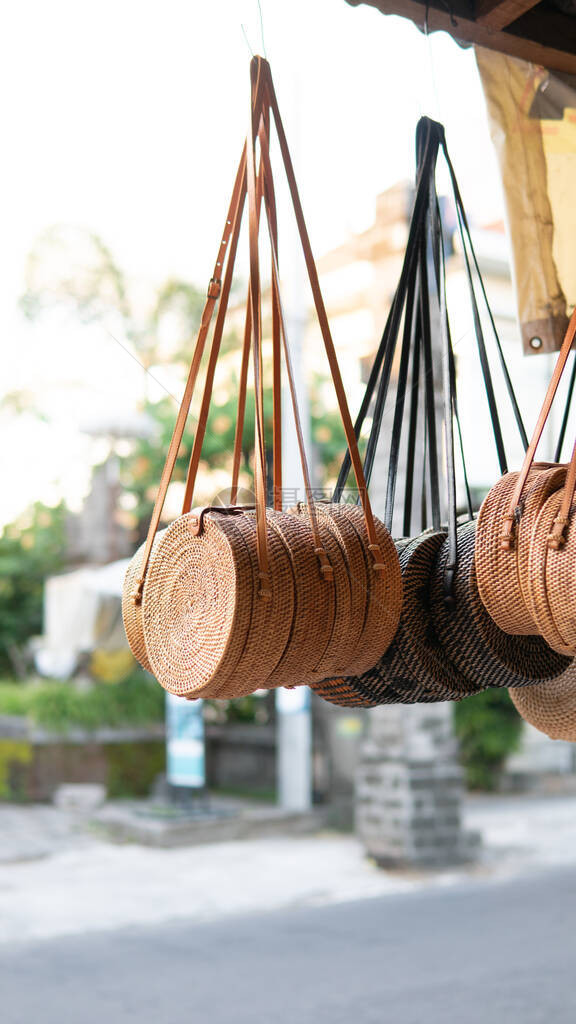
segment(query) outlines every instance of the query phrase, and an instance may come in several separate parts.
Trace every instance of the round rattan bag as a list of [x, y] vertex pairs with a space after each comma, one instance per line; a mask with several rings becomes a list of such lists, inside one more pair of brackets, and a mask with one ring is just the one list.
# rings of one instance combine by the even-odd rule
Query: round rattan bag
[[478, 591], [474, 558], [476, 523], [469, 520], [458, 527], [457, 538], [458, 561], [454, 581], [454, 604], [452, 608], [445, 603], [443, 583], [444, 571], [448, 556], [447, 541], [439, 554], [431, 587], [431, 606], [435, 632], [446, 656], [466, 680], [463, 696], [491, 687], [527, 686], [540, 681], [553, 679], [565, 672], [569, 662], [550, 648], [539, 636], [513, 636], [499, 628], [485, 610]]
[[[146, 670], [151, 671], [145, 643], [142, 616], [142, 607], [140, 601], [136, 602], [134, 599], [138, 582], [140, 578], [144, 550], [146, 546], [144, 542], [137, 550], [129, 563], [124, 582], [122, 598], [122, 615], [127, 638], [132, 653], [136, 659]], [[161, 530], [155, 536], [152, 548], [152, 558], [156, 552], [165, 531]]]
[[[262, 596], [256, 588], [249, 547], [236, 520], [242, 516], [218, 511], [195, 510], [176, 519], [165, 531], [149, 564], [142, 597], [142, 623], [150, 668], [163, 687], [174, 694], [190, 696], [230, 696], [257, 689], [280, 656], [291, 627], [294, 602], [281, 600], [286, 589], [286, 575], [282, 577], [283, 585], [271, 586], [269, 596]], [[266, 603], [266, 624], [274, 639], [271, 652], [263, 643], [261, 675], [248, 680], [237, 673], [253, 623], [257, 621]], [[272, 561], [270, 577], [272, 581], [275, 566]]]
[[504, 550], [501, 544], [502, 526], [519, 476], [518, 472], [511, 472], [502, 477], [491, 489], [481, 505], [477, 518], [475, 559], [478, 590], [487, 611], [501, 630], [513, 635], [535, 635], [540, 632], [525, 594], [523, 582], [531, 534], [535, 520], [546, 497], [556, 488], [562, 486], [566, 468], [547, 463], [537, 463], [532, 466], [526, 482], [522, 505], [522, 514], [516, 523], [514, 544], [510, 550]]
[[312, 687], [317, 694], [330, 702], [344, 706], [367, 707], [396, 703], [421, 703], [449, 699], [464, 688], [464, 680], [447, 659], [431, 628], [429, 597], [430, 581], [436, 558], [446, 535], [441, 532], [428, 531], [414, 539], [399, 545], [399, 557], [403, 586], [403, 603], [399, 625], [392, 644], [373, 667], [354, 677], [326, 680]]
[[291, 586], [294, 597], [294, 611], [290, 633], [268, 678], [267, 686], [300, 685], [309, 683], [318, 677], [318, 667], [328, 647], [334, 624], [336, 595], [345, 569], [337, 560], [336, 546], [330, 537], [323, 537], [324, 547], [333, 572], [328, 576], [323, 575], [316, 555], [314, 536], [309, 522], [302, 517], [284, 512], [268, 510], [267, 519], [278, 539], [284, 546], [291, 570]]
[[382, 560], [381, 571], [375, 571], [364, 514], [360, 505], [344, 504], [334, 504], [329, 506], [330, 513], [342, 527], [345, 522], [352, 525], [360, 541], [365, 566], [366, 606], [363, 628], [356, 648], [350, 651], [346, 674], [358, 674], [372, 667], [393, 642], [400, 620], [403, 603], [403, 585], [401, 568], [397, 551], [389, 532], [380, 520], [374, 517], [376, 537]]
[[260, 686], [270, 688], [273, 684], [270, 677], [292, 636], [296, 596], [290, 558], [283, 542], [271, 525], [270, 520], [271, 512], [267, 510], [267, 545], [268, 549], [270, 598], [264, 600], [259, 593], [260, 589], [256, 515], [249, 509], [245, 514], [234, 517], [233, 522], [240, 536], [235, 540], [244, 542], [251, 566], [250, 622], [241, 654], [235, 667], [213, 695], [222, 700], [248, 695]]
[[576, 539], [576, 524], [574, 516], [576, 509], [572, 506], [568, 522], [565, 526], [563, 543], [556, 548], [550, 546], [549, 539], [555, 519], [559, 515], [563, 497], [563, 491], [555, 491], [542, 506], [532, 535], [527, 580], [527, 588], [531, 598], [535, 618], [542, 636], [553, 649], [572, 657], [576, 656], [576, 575], [575, 571]]
[[[345, 516], [341, 517], [334, 506], [318, 503], [316, 509], [321, 539], [327, 550], [331, 552], [331, 563], [340, 565], [340, 572], [335, 574], [335, 614], [329, 645], [317, 667], [322, 674], [321, 678], [345, 671], [350, 663], [351, 653], [357, 650], [364, 626], [367, 598], [365, 559], [360, 538], [350, 521]], [[308, 506], [300, 503], [294, 511], [306, 520], [310, 515]]]
[[509, 694], [518, 712], [525, 721], [552, 739], [576, 742], [576, 663], [573, 662], [565, 673], [554, 680], [521, 689], [510, 689]]
[[[382, 523], [374, 516], [375, 532], [381, 555], [383, 568], [379, 571], [375, 570], [363, 513], [361, 507], [334, 503], [322, 503], [315, 506], [321, 537], [333, 564], [342, 567], [341, 577], [336, 573], [335, 611], [331, 634], [318, 662], [315, 677], [309, 680], [311, 685], [323, 685], [323, 680], [340, 673], [348, 674], [361, 672], [372, 665], [389, 646], [396, 632], [402, 607], [402, 579], [397, 552], [388, 532]], [[310, 514], [308, 506], [301, 504], [293, 511], [306, 521]]]

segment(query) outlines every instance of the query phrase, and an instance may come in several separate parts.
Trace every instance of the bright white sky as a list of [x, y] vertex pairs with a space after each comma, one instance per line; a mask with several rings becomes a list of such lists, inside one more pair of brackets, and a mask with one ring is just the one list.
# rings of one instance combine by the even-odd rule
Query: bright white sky
[[[2, 340], [0, 395], [17, 388], [40, 394], [52, 428], [33, 422], [2, 424], [0, 523], [36, 497], [77, 496], [86, 484], [92, 445], [77, 429], [84, 413], [131, 404], [139, 370], [103, 330], [47, 321], [30, 328], [17, 312], [27, 254], [40, 231], [56, 223], [84, 226], [99, 233], [129, 276], [154, 285], [175, 274], [204, 285], [209, 276], [248, 116], [249, 54], [240, 26], [244, 24], [253, 49], [261, 51], [257, 0], [49, 0], [19, 0], [5, 10], [0, 44], [1, 124], [4, 158], [0, 211], [0, 328]], [[420, 114], [442, 118], [465, 201], [477, 221], [501, 217], [500, 188], [473, 54], [439, 33], [427, 41], [410, 22], [338, 0], [262, 0], [266, 49], [295, 162], [313, 247], [318, 256], [372, 221], [375, 196], [396, 181], [412, 176], [414, 127]]]

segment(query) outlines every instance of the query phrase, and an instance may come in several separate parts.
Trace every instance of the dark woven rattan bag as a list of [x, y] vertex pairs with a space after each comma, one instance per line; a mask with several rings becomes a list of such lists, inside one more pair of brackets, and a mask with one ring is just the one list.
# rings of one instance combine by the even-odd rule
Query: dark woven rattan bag
[[488, 687], [519, 687], [557, 678], [568, 669], [568, 660], [550, 649], [539, 636], [512, 636], [499, 629], [485, 610], [478, 591], [474, 561], [476, 522], [462, 523], [458, 528], [458, 555], [457, 568], [454, 578], [454, 603], [447, 606], [444, 597], [443, 581], [446, 563], [450, 556], [446, 542], [440, 551], [432, 578], [430, 600], [435, 633], [446, 656], [460, 671], [467, 681], [463, 692], [477, 692]]
[[[460, 699], [490, 686], [522, 685], [557, 676], [567, 664], [534, 637], [523, 648], [495, 626], [480, 601], [473, 568], [475, 526], [463, 458], [462, 466], [468, 502], [468, 522], [457, 529], [454, 422], [458, 430], [463, 455], [456, 391], [454, 357], [446, 308], [443, 236], [434, 179], [437, 156], [443, 150], [451, 172], [463, 253], [468, 275], [481, 374], [487, 396], [497, 454], [502, 470], [506, 468], [505, 449], [475, 290], [479, 285], [485, 298], [460, 197], [446, 149], [442, 127], [423, 118], [417, 131], [417, 187], [406, 255], [398, 287], [356, 425], [358, 432], [369, 409], [373, 416], [364, 465], [367, 481], [371, 479], [377, 443], [383, 443], [381, 434], [392, 368], [398, 366], [389, 456], [385, 522], [389, 529], [400, 501], [403, 505], [403, 533], [409, 536], [420, 472], [421, 476], [421, 519], [428, 530], [398, 547], [403, 584], [403, 604], [399, 627], [392, 645], [371, 668], [354, 676], [341, 676], [313, 684], [314, 691], [328, 701], [345, 706], [368, 707], [391, 703], [416, 703]], [[492, 319], [500, 364], [523, 443], [528, 443]], [[406, 474], [403, 494], [396, 480], [402, 444], [405, 448]], [[345, 460], [334, 497], [340, 497], [350, 464]], [[441, 385], [442, 413], [437, 413], [435, 377]], [[419, 436], [424, 448], [418, 472], [415, 453]], [[446, 495], [442, 502], [440, 476], [445, 475]], [[443, 430], [444, 466], [439, 440]], [[441, 370], [434, 352], [440, 347]]]

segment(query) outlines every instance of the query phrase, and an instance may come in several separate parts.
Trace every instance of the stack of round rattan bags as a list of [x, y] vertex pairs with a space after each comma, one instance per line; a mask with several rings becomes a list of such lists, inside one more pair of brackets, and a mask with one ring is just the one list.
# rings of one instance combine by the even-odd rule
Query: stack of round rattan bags
[[323, 572], [307, 509], [294, 514], [266, 510], [269, 592], [263, 594], [258, 557], [256, 513], [248, 510], [196, 510], [181, 516], [157, 535], [140, 602], [134, 602], [135, 585], [141, 570], [143, 548], [139, 550], [129, 566], [124, 595], [124, 622], [134, 656], [172, 693], [189, 696], [237, 697], [261, 688], [308, 684], [336, 673], [362, 672], [371, 666], [396, 632], [402, 600], [400, 571], [394, 546], [384, 526], [373, 519], [384, 568], [375, 571], [362, 509], [337, 505], [318, 508], [318, 526], [330, 573]]
[[[522, 695], [564, 679], [571, 662], [563, 650], [553, 650], [541, 635], [514, 635], [484, 607], [478, 583], [475, 556], [477, 525], [470, 504], [467, 515], [457, 520], [453, 420], [460, 433], [453, 355], [445, 297], [443, 236], [434, 178], [437, 155], [443, 150], [452, 179], [464, 264], [468, 277], [479, 360], [479, 378], [484, 384], [491, 417], [493, 438], [503, 473], [506, 469], [505, 447], [494, 395], [495, 391], [476, 298], [478, 288], [489, 316], [464, 211], [440, 125], [423, 118], [417, 131], [417, 189], [404, 266], [356, 426], [359, 432], [368, 409], [373, 414], [364, 467], [369, 482], [387, 410], [393, 416], [386, 496], [386, 525], [392, 530], [394, 514], [403, 502], [403, 532], [409, 537], [414, 504], [430, 527], [418, 536], [397, 543], [404, 593], [399, 629], [390, 647], [366, 673], [313, 683], [314, 691], [333, 703], [366, 708], [389, 703], [417, 703], [460, 699], [490, 687], [507, 687]], [[513, 410], [526, 446], [527, 442], [493, 322], [493, 334]], [[396, 477], [403, 446], [406, 472], [402, 490]], [[394, 400], [390, 403], [389, 386], [393, 364], [398, 367]], [[335, 496], [339, 495], [348, 467], [346, 459]], [[441, 392], [444, 405], [439, 416], [434, 396]], [[414, 456], [420, 438], [423, 454], [418, 467]], [[442, 502], [439, 481], [443, 476], [447, 490]], [[444, 430], [444, 455], [436, 437]], [[509, 605], [517, 613], [517, 601]], [[424, 476], [424, 486], [416, 484]]]
[[[260, 57], [251, 63], [251, 131], [243, 150], [186, 388], [167, 457], [146, 542], [133, 557], [126, 576], [123, 599], [124, 623], [134, 657], [171, 693], [189, 697], [235, 698], [259, 689], [310, 684], [335, 674], [361, 672], [369, 668], [389, 645], [397, 629], [402, 603], [402, 585], [398, 556], [388, 531], [372, 514], [360, 458], [307, 235], [269, 67]], [[297, 404], [278, 273], [276, 212], [268, 133], [275, 124], [327, 355], [361, 498], [361, 506], [314, 505]], [[215, 367], [219, 355], [245, 199], [249, 209], [250, 271], [230, 506], [193, 508], [193, 493], [205, 432]], [[262, 215], [267, 220], [273, 271], [274, 444], [273, 449], [274, 508], [267, 508], [267, 460], [264, 435], [262, 329], [259, 258], [259, 231]], [[218, 307], [206, 371], [200, 415], [189, 467], [182, 516], [157, 533], [166, 492], [177, 458], [216, 302]], [[290, 387], [308, 502], [291, 511], [283, 511], [280, 490], [281, 414], [277, 383], [280, 379], [282, 356]], [[235, 505], [247, 393], [247, 373], [251, 358], [254, 372], [255, 452], [255, 506]]]
[[399, 630], [391, 646], [378, 663], [362, 675], [313, 684], [314, 691], [334, 703], [348, 706], [373, 706], [390, 703], [418, 703], [461, 699], [490, 687], [527, 687], [531, 692], [534, 683], [551, 682], [563, 675], [570, 661], [552, 650], [538, 637], [517, 637], [508, 635], [496, 625], [485, 610], [479, 595], [474, 564], [475, 521], [471, 520], [458, 526], [457, 539], [458, 560], [449, 600], [445, 591], [445, 576], [451, 544], [445, 532], [430, 531], [402, 546], [399, 553], [404, 591], [404, 598]]
[[[418, 125], [416, 193], [403, 269], [357, 420], [352, 426], [267, 61], [255, 57], [251, 65], [251, 130], [243, 150], [186, 387], [163, 472], [147, 538], [128, 567], [122, 603], [126, 630], [133, 654], [169, 692], [188, 697], [234, 698], [260, 689], [308, 684], [327, 701], [355, 707], [461, 699], [489, 687], [508, 687], [522, 715], [551, 735], [576, 738], [576, 620], [575, 527], [576, 453], [570, 465], [534, 463], [535, 450], [576, 329], [575, 316], [534, 437], [529, 447], [484, 291], [442, 126], [424, 117]], [[296, 397], [277, 263], [277, 218], [268, 134], [274, 123], [348, 448], [332, 503], [314, 503]], [[451, 178], [479, 360], [502, 478], [486, 499], [476, 521], [470, 500], [458, 410], [455, 366], [445, 294], [444, 234], [435, 187], [436, 160], [443, 151]], [[246, 199], [249, 213], [250, 270], [229, 506], [195, 508], [193, 499]], [[268, 228], [272, 271], [273, 420], [273, 508], [268, 507], [268, 462], [265, 441], [259, 241], [263, 218]], [[527, 453], [521, 474], [510, 474], [476, 295], [479, 288], [490, 321], [502, 374]], [[182, 515], [159, 531], [166, 492], [175, 466], [216, 305], [199, 418], [187, 478]], [[288, 378], [307, 501], [287, 511], [282, 508], [280, 381], [283, 367]], [[236, 505], [250, 362], [254, 377], [254, 506]], [[381, 444], [385, 410], [392, 414], [384, 524], [373, 515], [368, 495], [377, 444]], [[455, 426], [459, 434], [467, 514], [457, 516]], [[351, 465], [356, 481], [357, 504], [341, 501]], [[357, 442], [368, 414], [372, 423], [363, 465]], [[393, 525], [400, 513], [404, 540], [392, 542]], [[420, 533], [412, 536], [417, 509]], [[396, 375], [393, 401], [389, 384]]]
[[[504, 475], [486, 497], [479, 514], [476, 558], [479, 589], [484, 604], [494, 622], [507, 633], [527, 640], [537, 636], [543, 639], [551, 650], [571, 658], [576, 657], [576, 445], [569, 464], [534, 463], [534, 457], [576, 335], [576, 312], [572, 317], [546, 397], [521, 472]], [[513, 702], [524, 719], [553, 738], [576, 741], [576, 668], [571, 666], [560, 677], [522, 691], [510, 690]], [[556, 454], [558, 459], [568, 416], [567, 407]]]

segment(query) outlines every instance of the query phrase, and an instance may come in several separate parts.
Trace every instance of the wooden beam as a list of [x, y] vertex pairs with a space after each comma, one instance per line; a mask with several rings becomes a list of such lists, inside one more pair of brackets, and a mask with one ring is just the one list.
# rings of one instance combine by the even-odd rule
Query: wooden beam
[[550, 11], [544, 16], [537, 10], [529, 10], [508, 28], [510, 34], [528, 40], [534, 40], [543, 45], [555, 48], [561, 48], [572, 53], [576, 52], [576, 18], [557, 11]]
[[[445, 31], [458, 41], [469, 42], [541, 65], [549, 69], [576, 74], [576, 53], [574, 49], [569, 53], [557, 44], [555, 46], [545, 45], [534, 40], [521, 38], [510, 31], [498, 31], [459, 15], [451, 16], [447, 11], [428, 6], [428, 31]], [[426, 19], [426, 4], [413, 0], [346, 0], [353, 6], [358, 6], [363, 3], [374, 7], [384, 14], [391, 14], [405, 17], [411, 20], [423, 31]], [[533, 11], [522, 18], [535, 18], [538, 12]], [[544, 37], [544, 32], [540, 29], [539, 38]], [[540, 21], [540, 25], [544, 25], [544, 16]], [[571, 46], [568, 39], [566, 46]]]
[[540, 0], [477, 0], [475, 14], [476, 24], [483, 25], [492, 30], [500, 30], [505, 28], [536, 5]]

